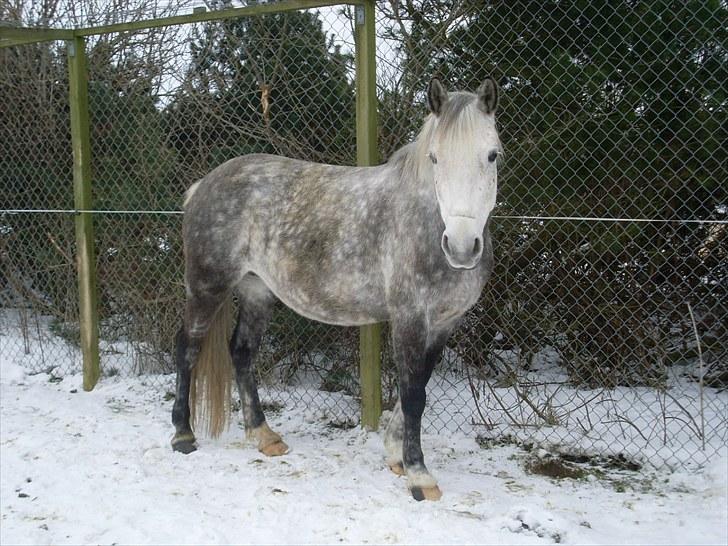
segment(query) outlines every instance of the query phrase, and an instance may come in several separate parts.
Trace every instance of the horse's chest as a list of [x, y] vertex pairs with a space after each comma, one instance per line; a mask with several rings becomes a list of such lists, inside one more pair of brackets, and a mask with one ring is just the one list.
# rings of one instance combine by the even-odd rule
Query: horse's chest
[[438, 287], [432, 287], [428, 304], [430, 322], [434, 324], [448, 323], [458, 319], [470, 309], [478, 300], [484, 283], [479, 275], [465, 273], [456, 278], [442, 284]]

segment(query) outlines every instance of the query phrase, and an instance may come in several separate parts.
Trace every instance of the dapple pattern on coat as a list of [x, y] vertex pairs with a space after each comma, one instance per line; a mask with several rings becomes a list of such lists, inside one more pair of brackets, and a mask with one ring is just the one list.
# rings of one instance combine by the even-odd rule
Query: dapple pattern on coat
[[[385, 434], [386, 461], [395, 472], [407, 475], [409, 489], [416, 500], [440, 498], [437, 482], [425, 466], [420, 439], [421, 419], [426, 400], [425, 387], [457, 322], [477, 300], [494, 264], [488, 221], [497, 192], [497, 159], [501, 149], [494, 118], [499, 95], [496, 82], [488, 77], [475, 93], [462, 92], [448, 93], [438, 79], [432, 79], [427, 91], [430, 112], [417, 139], [396, 152], [386, 164], [374, 167], [346, 167], [318, 164], [270, 155], [248, 155], [228, 161], [191, 186], [186, 195], [183, 229], [186, 297], [183, 325], [176, 340], [177, 394], [173, 410], [174, 449], [187, 454], [197, 448], [191, 426], [190, 387], [195, 380], [202, 388], [196, 389], [211, 435], [219, 435], [228, 417], [225, 382], [238, 384], [246, 430], [266, 455], [282, 455], [289, 447], [267, 426], [258, 395], [253, 363], [276, 299], [303, 316], [331, 324], [352, 326], [390, 321], [394, 356], [399, 372], [399, 400]], [[228, 347], [226, 341], [230, 326], [222, 311], [236, 294], [241, 312]]]

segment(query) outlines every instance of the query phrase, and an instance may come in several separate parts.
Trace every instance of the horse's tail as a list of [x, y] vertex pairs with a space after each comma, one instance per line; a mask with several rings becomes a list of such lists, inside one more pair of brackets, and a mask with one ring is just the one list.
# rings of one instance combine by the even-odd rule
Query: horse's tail
[[218, 310], [203, 342], [197, 362], [192, 371], [190, 394], [190, 408], [192, 425], [196, 429], [200, 423], [211, 437], [217, 437], [227, 428], [231, 411], [231, 393], [233, 378], [233, 370], [229, 348], [229, 334], [231, 329], [233, 304], [231, 297], [226, 297], [225, 301]]

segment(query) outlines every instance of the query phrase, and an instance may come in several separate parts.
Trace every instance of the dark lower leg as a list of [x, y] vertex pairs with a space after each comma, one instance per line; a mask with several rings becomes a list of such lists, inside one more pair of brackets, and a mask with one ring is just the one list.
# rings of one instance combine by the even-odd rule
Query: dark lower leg
[[241, 323], [242, 317], [239, 317], [236, 332], [231, 342], [231, 355], [235, 370], [235, 376], [241, 402], [245, 427], [246, 431], [251, 431], [261, 426], [265, 421], [265, 416], [261, 406], [253, 364], [253, 360], [257, 351], [257, 343], [252, 342], [246, 325]]
[[191, 428], [190, 417], [190, 400], [191, 372], [198, 359], [205, 336], [220, 304], [227, 295], [227, 291], [220, 291], [215, 293], [189, 297], [186, 303], [185, 309], [184, 322], [176, 337], [175, 358], [176, 372], [176, 391], [172, 414], [172, 421], [175, 428], [175, 434], [171, 442], [174, 450], [185, 453], [189, 453], [195, 450], [195, 438]]
[[281, 455], [288, 451], [288, 447], [275, 432], [268, 427], [259, 397], [254, 362], [266, 327], [272, 313], [274, 301], [272, 296], [261, 296], [262, 289], [255, 279], [251, 279], [242, 285], [240, 292], [240, 311], [235, 332], [230, 344], [230, 350], [243, 412], [243, 417], [247, 436], [257, 440], [259, 450], [268, 456]]
[[175, 361], [177, 370], [175, 400], [172, 412], [172, 420], [175, 427], [175, 434], [172, 440], [172, 449], [185, 453], [189, 453], [195, 450], [195, 438], [190, 425], [190, 414], [189, 399], [191, 376], [191, 369], [199, 353], [201, 342], [200, 338], [190, 338], [182, 326], [176, 337]]
[[[408, 478], [408, 485], [415, 499], [420, 500], [428, 499], [435, 500], [441, 496], [436, 481], [427, 470], [421, 447], [421, 421], [426, 402], [426, 385], [430, 378], [433, 370], [439, 360], [448, 337], [445, 332], [434, 337], [425, 350], [417, 351], [417, 336], [411, 336], [408, 351], [402, 354], [404, 366], [400, 370], [400, 394], [402, 417], [402, 465]], [[408, 347], [405, 341], [404, 348]]]
[[402, 445], [403, 467], [408, 479], [408, 486], [414, 498], [419, 501], [426, 500], [438, 500], [441, 496], [436, 480], [427, 469], [421, 447], [421, 420], [426, 401], [425, 386], [432, 370], [424, 369], [420, 373], [410, 374], [400, 385], [400, 392], [403, 416], [403, 432]]
[[[395, 407], [385, 435], [385, 443], [387, 450], [387, 461], [391, 467], [403, 467], [404, 453], [404, 432], [405, 428], [401, 397]], [[420, 379], [425, 385], [429, 379], [434, 368], [440, 360], [445, 345], [449, 336], [446, 334], [440, 334], [425, 352], [423, 373], [427, 376]], [[410, 435], [410, 444], [416, 441], [414, 436]], [[421, 396], [425, 396], [423, 386]], [[394, 472], [398, 472], [399, 468], [393, 468]], [[421, 424], [416, 428], [419, 432]], [[412, 457], [417, 458], [416, 452]], [[403, 391], [400, 386], [400, 393]]]
[[421, 447], [421, 419], [426, 402], [425, 385], [419, 377], [414, 377], [400, 385], [400, 392], [403, 410], [403, 464], [408, 473], [428, 474]]

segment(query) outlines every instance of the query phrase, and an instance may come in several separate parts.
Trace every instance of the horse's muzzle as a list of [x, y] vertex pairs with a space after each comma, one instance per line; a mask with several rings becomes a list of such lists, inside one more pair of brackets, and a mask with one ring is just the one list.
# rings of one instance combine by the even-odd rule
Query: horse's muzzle
[[451, 218], [448, 226], [443, 233], [441, 241], [441, 246], [449, 265], [454, 269], [472, 269], [477, 266], [482, 256], [483, 250], [483, 241], [482, 234], [473, 230], [471, 224], [473, 219], [465, 217]]

